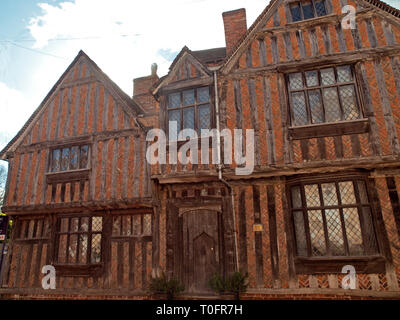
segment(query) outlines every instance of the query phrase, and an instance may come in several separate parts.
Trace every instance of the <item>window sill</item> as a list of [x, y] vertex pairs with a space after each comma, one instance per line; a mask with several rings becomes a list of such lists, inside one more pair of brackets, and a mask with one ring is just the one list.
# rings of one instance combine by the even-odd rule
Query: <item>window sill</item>
[[[327, 14], [327, 15], [315, 17], [314, 18], [306, 19], [301, 20], [293, 22], [290, 22], [286, 24], [287, 27], [294, 26], [307, 22], [313, 24], [317, 24], [321, 22], [325, 22], [324, 20], [327, 18], [335, 18], [338, 16], [335, 14]], [[290, 2], [294, 2], [298, 2], [295, 0], [294, 0]]]
[[103, 272], [103, 264], [78, 265], [58, 264], [54, 264], [54, 265], [56, 272], [56, 276], [80, 276], [84, 277], [91, 276], [101, 276]]
[[299, 274], [305, 274], [328, 273], [338, 274], [342, 273], [342, 268], [346, 265], [351, 265], [355, 267], [357, 273], [385, 273], [385, 259], [379, 255], [374, 256], [354, 257], [315, 257], [311, 258], [305, 257], [296, 257], [294, 258], [296, 273]]
[[348, 135], [355, 134], [360, 134], [369, 132], [369, 120], [366, 118], [357, 120], [343, 121], [330, 123], [314, 124], [302, 126], [289, 127], [289, 133], [290, 139], [295, 140], [305, 139], [310, 138], [316, 138], [332, 136]]
[[90, 169], [79, 169], [79, 170], [56, 172], [46, 173], [46, 181], [48, 184], [55, 183], [67, 182], [85, 180], [89, 179]]

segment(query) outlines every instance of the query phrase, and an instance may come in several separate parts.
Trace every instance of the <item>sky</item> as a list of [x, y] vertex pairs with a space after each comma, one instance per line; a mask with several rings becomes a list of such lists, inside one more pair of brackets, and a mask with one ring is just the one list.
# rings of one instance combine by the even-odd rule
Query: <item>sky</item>
[[[245, 7], [247, 14], [247, 23], [249, 27], [268, 4], [270, 0], [148, 0], [144, 1], [128, 0], [0, 0], [0, 150], [4, 147], [15, 135], [44, 98], [81, 49], [87, 53], [111, 79], [115, 81], [127, 94], [132, 95], [132, 79], [149, 75], [152, 63], [157, 63], [159, 76], [165, 75], [171, 62], [185, 45], [194, 50], [198, 50], [225, 46], [222, 12]], [[400, 9], [400, 0], [385, 0], [391, 5]]]

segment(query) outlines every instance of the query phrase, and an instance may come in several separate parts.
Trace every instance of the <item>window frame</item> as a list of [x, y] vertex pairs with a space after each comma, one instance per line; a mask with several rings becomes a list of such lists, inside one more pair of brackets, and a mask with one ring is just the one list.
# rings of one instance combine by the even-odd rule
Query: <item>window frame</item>
[[[165, 115], [164, 119], [166, 136], [167, 136], [168, 140], [170, 135], [169, 130], [169, 111], [176, 110], [180, 110], [180, 116], [181, 128], [178, 128], [178, 133], [185, 128], [183, 128], [183, 110], [185, 109], [194, 107], [195, 111], [194, 118], [194, 132], [195, 130], [199, 139], [201, 138], [201, 129], [198, 128], [199, 124], [199, 116], [198, 112], [199, 106], [210, 104], [210, 126], [209, 130], [216, 128], [215, 122], [214, 99], [214, 91], [212, 85], [198, 85], [194, 86], [189, 86], [184, 88], [180, 88], [175, 90], [169, 90], [164, 93], [164, 105]], [[204, 87], [209, 87], [209, 101], [204, 103], [197, 103], [197, 89], [206, 88]], [[195, 91], [195, 104], [191, 105], [183, 106], [182, 102], [183, 100], [183, 92], [193, 90]], [[181, 105], [175, 108], [169, 108], [169, 94], [180, 93]]]
[[[83, 171], [90, 170], [91, 166], [91, 150], [92, 148], [91, 143], [87, 142], [81, 142], [77, 143], [74, 143], [59, 145], [52, 146], [49, 150], [49, 157], [47, 169], [47, 174], [61, 174], [73, 172], [78, 172]], [[79, 164], [78, 169], [70, 169], [68, 166], [68, 170], [61, 171], [61, 170], [56, 171], [52, 171], [53, 169], [53, 154], [55, 150], [60, 150], [60, 170], [61, 168], [62, 149], [68, 148], [70, 150], [69, 153], [69, 165], [70, 167], [71, 157], [71, 149], [75, 147], [78, 147], [79, 149], [84, 146], [88, 146], [88, 157], [87, 164], [86, 168], [80, 168], [80, 154], [79, 152], [78, 158], [78, 162]]]
[[[380, 231], [381, 226], [378, 220], [379, 213], [377, 211], [376, 205], [371, 183], [370, 183], [367, 175], [359, 172], [351, 172], [347, 173], [325, 176], [318, 175], [306, 176], [301, 175], [287, 180], [286, 187], [286, 196], [288, 205], [287, 218], [289, 229], [288, 249], [290, 253], [290, 257], [294, 265], [296, 274], [335, 273], [340, 273], [343, 266], [347, 264], [351, 264], [355, 267], [357, 272], [370, 273], [376, 273], [385, 272], [385, 263], [387, 254]], [[304, 185], [345, 182], [343, 181], [364, 181], [368, 200], [368, 204], [361, 203], [359, 197], [359, 191], [355, 189], [356, 203], [344, 207], [356, 207], [360, 218], [360, 213], [359, 208], [367, 205], [370, 209], [371, 220], [375, 238], [376, 246], [376, 253], [369, 251], [370, 246], [366, 244], [366, 228], [362, 217], [359, 219], [360, 223], [362, 238], [362, 242], [365, 254], [357, 256], [353, 255], [340, 256], [328, 255], [328, 251], [326, 227], [325, 214], [323, 214], [324, 239], [326, 247], [327, 254], [323, 256], [312, 256], [310, 250], [311, 250], [310, 235], [308, 220], [306, 220], [308, 207], [305, 203]], [[303, 215], [304, 231], [306, 235], [307, 256], [298, 255], [294, 216], [294, 211], [302, 211]], [[302, 200], [303, 204], [301, 209], [293, 207], [292, 200], [291, 191], [294, 186], [300, 186]], [[326, 207], [322, 206], [321, 211]]]
[[[332, 64], [328, 64], [316, 67], [301, 68], [301, 69], [286, 71], [284, 75], [285, 83], [286, 84], [285, 89], [287, 93], [288, 113], [288, 120], [290, 128], [298, 128], [329, 125], [336, 126], [344, 123], [359, 122], [367, 119], [364, 109], [362, 96], [360, 92], [359, 79], [356, 70], [356, 64], [349, 62], [351, 63]], [[344, 119], [343, 103], [338, 88], [344, 86], [348, 86], [353, 84], [355, 95], [356, 103], [359, 113], [359, 118], [348, 120]], [[336, 88], [339, 105], [340, 114], [341, 120], [326, 122], [325, 106], [322, 89], [331, 88]], [[296, 125], [294, 115], [294, 106], [292, 96], [294, 92], [303, 92], [305, 97], [305, 105], [307, 116], [307, 124]], [[311, 109], [308, 95], [308, 91], [312, 91], [314, 90], [319, 90], [321, 100], [323, 120], [322, 122], [313, 123]], [[349, 65], [353, 79], [351, 82], [337, 83], [338, 74], [337, 73], [337, 68], [343, 67]], [[322, 85], [320, 70], [334, 68], [335, 84], [329, 85]], [[290, 89], [290, 81], [289, 76], [296, 73], [301, 73], [304, 86], [302, 89], [296, 89], [294, 90]], [[307, 87], [305, 72], [317, 71], [319, 84], [318, 86]]]
[[[325, 11], [326, 14], [321, 16], [317, 15], [317, 12], [315, 2], [317, 1], [313, 0], [302, 0], [298, 1], [293, 1], [288, 4], [289, 9], [290, 13], [291, 22], [296, 23], [322, 17], [329, 15], [328, 10], [326, 3], [326, 0], [320, 0], [324, 3]], [[310, 1], [312, 4], [312, 8], [314, 16], [311, 18], [304, 19], [303, 3], [307, 1]], [[302, 19], [294, 21], [292, 11], [292, 6], [294, 5], [297, 4], [300, 10], [300, 14], [301, 18]]]
[[[53, 236], [52, 238], [54, 243], [53, 256], [54, 265], [58, 274], [65, 276], [90, 276], [88, 275], [98, 276], [102, 274], [106, 260], [107, 223], [106, 216], [99, 212], [94, 212], [92, 213], [79, 213], [59, 214], [55, 216]], [[70, 245], [70, 238], [71, 234], [76, 235], [86, 234], [87, 236], [86, 263], [80, 263], [76, 261], [73, 263], [69, 263], [67, 251], [65, 256], [66, 262], [60, 262], [59, 259], [60, 235], [67, 235], [66, 246], [66, 252]], [[91, 258], [92, 244], [92, 238], [93, 234], [101, 234], [100, 249], [100, 262], [92, 262]], [[92, 222], [94, 217], [102, 217], [102, 231], [92, 231]], [[81, 219], [83, 218], [88, 218], [89, 222], [88, 231], [80, 231]], [[68, 219], [68, 232], [61, 232], [61, 223], [62, 219]], [[78, 231], [71, 231], [71, 220], [78, 217]], [[78, 235], [76, 243], [76, 250], [77, 258], [79, 254], [80, 241]]]

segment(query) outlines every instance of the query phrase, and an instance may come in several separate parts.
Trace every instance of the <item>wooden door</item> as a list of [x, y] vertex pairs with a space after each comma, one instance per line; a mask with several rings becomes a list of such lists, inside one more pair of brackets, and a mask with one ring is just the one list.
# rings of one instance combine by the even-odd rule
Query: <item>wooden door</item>
[[185, 286], [187, 291], [193, 293], [210, 293], [211, 291], [208, 283], [214, 272], [221, 272], [220, 266], [221, 264], [220, 253], [221, 253], [219, 237], [219, 216], [218, 212], [206, 210], [197, 210], [188, 212], [183, 214], [183, 275]]

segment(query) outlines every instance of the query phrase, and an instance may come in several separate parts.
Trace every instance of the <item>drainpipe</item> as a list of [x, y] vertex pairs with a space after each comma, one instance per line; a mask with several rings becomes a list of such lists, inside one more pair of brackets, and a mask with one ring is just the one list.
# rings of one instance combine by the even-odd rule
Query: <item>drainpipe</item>
[[234, 194], [234, 190], [231, 184], [222, 177], [222, 172], [221, 149], [221, 142], [220, 127], [219, 98], [218, 93], [217, 74], [217, 70], [214, 70], [214, 82], [215, 98], [216, 118], [217, 140], [217, 160], [218, 164], [217, 168], [218, 172], [218, 179], [225, 185], [226, 185], [229, 190], [231, 197], [232, 212], [233, 216], [234, 232], [235, 257], [236, 259], [236, 270], [239, 271], [238, 247], [237, 235], [236, 228], [236, 218], [235, 209]]

